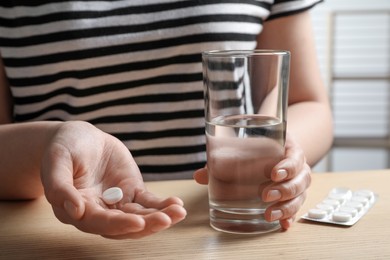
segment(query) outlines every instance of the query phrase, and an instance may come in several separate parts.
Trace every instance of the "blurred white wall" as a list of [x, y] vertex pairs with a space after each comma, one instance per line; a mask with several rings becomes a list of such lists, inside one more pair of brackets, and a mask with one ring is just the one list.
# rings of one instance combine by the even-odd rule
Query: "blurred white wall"
[[390, 0], [376, 0], [372, 1], [352, 0], [326, 0], [311, 10], [316, 40], [319, 60], [323, 77], [329, 90], [335, 122], [335, 146], [326, 158], [313, 169], [317, 172], [328, 171], [347, 171], [390, 168], [390, 117], [389, 113], [390, 101]]

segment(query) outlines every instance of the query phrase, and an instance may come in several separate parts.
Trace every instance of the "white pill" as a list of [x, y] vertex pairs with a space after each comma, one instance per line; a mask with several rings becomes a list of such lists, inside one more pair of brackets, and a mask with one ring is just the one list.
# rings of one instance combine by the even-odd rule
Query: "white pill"
[[353, 193], [354, 196], [366, 197], [368, 200], [372, 200], [373, 196], [374, 198], [374, 193], [372, 191], [368, 190], [361, 189], [363, 190], [358, 190]]
[[362, 210], [364, 206], [363, 205], [362, 203], [355, 201], [347, 201], [343, 206], [347, 207], [351, 207], [356, 209], [358, 212]]
[[352, 218], [351, 214], [344, 212], [334, 212], [332, 217], [333, 221], [340, 222], [347, 222], [351, 220]]
[[353, 201], [358, 202], [363, 204], [363, 206], [366, 206], [368, 204], [369, 200], [365, 197], [359, 196], [354, 196], [356, 195], [352, 196], [351, 201]]
[[340, 207], [340, 202], [338, 200], [330, 199], [325, 199], [321, 202], [324, 204], [325, 204], [332, 206], [335, 210], [339, 205]]
[[317, 208], [315, 209], [310, 209], [308, 212], [308, 216], [311, 218], [317, 219], [321, 219], [325, 217], [326, 217], [327, 213], [325, 210], [322, 210]]
[[336, 200], [340, 202], [340, 204], [344, 203], [346, 199], [346, 195], [344, 194], [339, 194], [335, 193], [333, 194], [329, 194], [327, 198], [329, 199]]
[[349, 207], [343, 206], [338, 209], [339, 212], [344, 212], [349, 214], [353, 217], [355, 217], [357, 215], [358, 211], [356, 208]]
[[121, 188], [117, 187], [111, 187], [103, 192], [102, 197], [103, 201], [108, 205], [112, 205], [117, 203], [122, 200], [123, 196], [123, 192], [122, 192]]
[[352, 191], [350, 189], [342, 187], [336, 187], [338, 188], [333, 188], [329, 193], [329, 195], [334, 194], [342, 195], [343, 196], [347, 199], [351, 197], [352, 195]]
[[330, 205], [319, 203], [321, 204], [316, 205], [316, 208], [323, 210], [325, 210], [327, 213], [328, 214], [332, 213], [334, 209], [334, 207]]

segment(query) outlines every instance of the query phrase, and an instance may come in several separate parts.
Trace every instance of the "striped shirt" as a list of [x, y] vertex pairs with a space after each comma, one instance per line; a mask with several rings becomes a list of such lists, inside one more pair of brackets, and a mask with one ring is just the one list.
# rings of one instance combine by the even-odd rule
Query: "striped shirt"
[[204, 108], [201, 57], [201, 51], [216, 49], [254, 49], [264, 21], [308, 9], [321, 0], [203, 0], [114, 0], [110, 1], [92, 0], [67, 1], [55, 0], [14, 0], [0, 2], [0, 50], [13, 97], [15, 122], [46, 120], [84, 120], [120, 139], [129, 149], [139, 166], [145, 180], [191, 178], [193, 171], [205, 165]]

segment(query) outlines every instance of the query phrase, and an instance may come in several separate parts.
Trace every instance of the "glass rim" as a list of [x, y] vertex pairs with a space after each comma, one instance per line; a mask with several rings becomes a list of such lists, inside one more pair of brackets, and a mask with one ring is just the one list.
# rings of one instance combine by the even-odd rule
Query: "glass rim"
[[211, 50], [202, 52], [202, 56], [217, 57], [237, 57], [256, 56], [261, 56], [282, 55], [290, 55], [290, 52], [285, 50], [281, 50], [263, 49], [256, 49], [252, 50]]

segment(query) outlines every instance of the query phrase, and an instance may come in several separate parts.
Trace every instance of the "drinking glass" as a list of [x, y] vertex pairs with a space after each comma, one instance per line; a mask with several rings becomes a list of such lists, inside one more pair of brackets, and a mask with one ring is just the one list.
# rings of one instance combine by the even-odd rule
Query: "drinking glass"
[[290, 58], [290, 52], [281, 50], [231, 50], [229, 51], [209, 51], [202, 54], [205, 103], [207, 158], [209, 200], [210, 212], [210, 225], [217, 230], [232, 233], [251, 234], [271, 232], [280, 228], [279, 221], [267, 222], [264, 218], [265, 209], [271, 204], [261, 200], [262, 189], [271, 183], [270, 174], [273, 167], [283, 158], [286, 133], [286, 120]]

